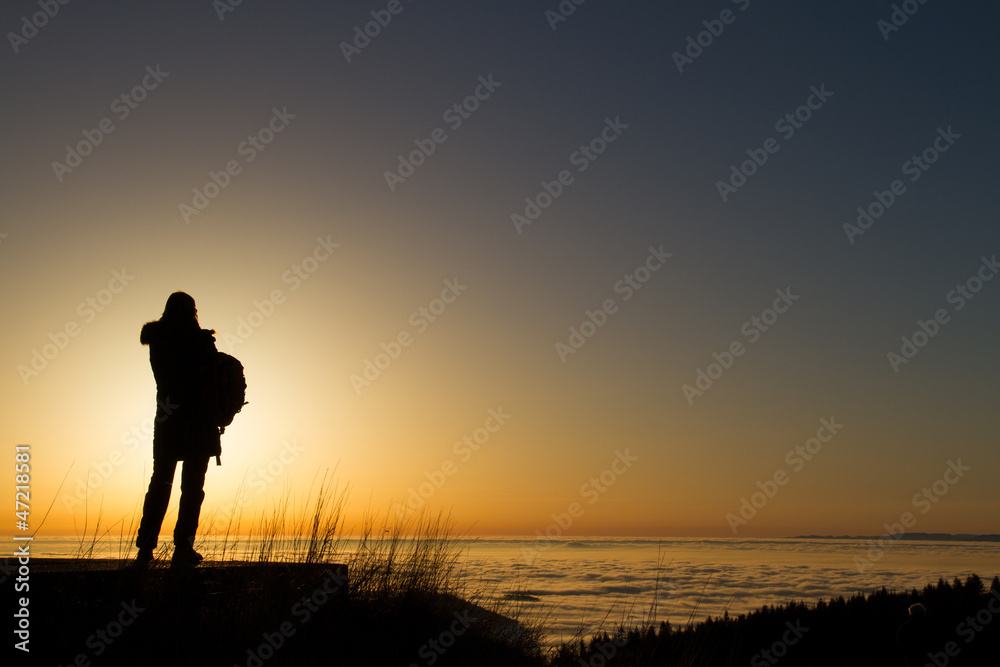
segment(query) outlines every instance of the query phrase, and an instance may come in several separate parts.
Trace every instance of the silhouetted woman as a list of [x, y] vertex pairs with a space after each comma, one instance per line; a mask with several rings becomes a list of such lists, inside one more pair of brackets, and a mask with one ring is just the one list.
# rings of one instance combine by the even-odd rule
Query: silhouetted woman
[[904, 657], [906, 667], [920, 667], [925, 664], [928, 653], [935, 647], [936, 643], [933, 628], [927, 615], [927, 608], [922, 604], [916, 603], [909, 606], [908, 612], [910, 618], [897, 629], [897, 644]]
[[137, 564], [151, 562], [168, 504], [177, 463], [182, 460], [181, 495], [174, 535], [173, 563], [180, 565], [195, 565], [203, 559], [193, 548], [204, 493], [203, 486], [210, 458], [221, 453], [220, 430], [206, 418], [200, 403], [199, 367], [206, 363], [216, 351], [214, 331], [200, 328], [194, 299], [186, 293], [176, 291], [168, 298], [162, 317], [141, 327], [140, 342], [149, 346], [151, 365], [157, 388], [157, 404], [153, 441], [153, 466], [151, 480], [146, 494], [136, 544], [139, 549]]

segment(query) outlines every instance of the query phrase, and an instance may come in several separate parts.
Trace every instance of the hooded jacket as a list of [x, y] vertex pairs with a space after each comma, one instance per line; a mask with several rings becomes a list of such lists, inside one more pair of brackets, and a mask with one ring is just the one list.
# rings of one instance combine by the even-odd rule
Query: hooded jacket
[[201, 405], [201, 372], [216, 351], [214, 331], [200, 328], [195, 320], [177, 322], [162, 319], [144, 324], [141, 330], [140, 343], [149, 346], [151, 365], [157, 388], [157, 405], [153, 439], [153, 457], [183, 461], [192, 458], [210, 458], [221, 453], [220, 430], [206, 418]]

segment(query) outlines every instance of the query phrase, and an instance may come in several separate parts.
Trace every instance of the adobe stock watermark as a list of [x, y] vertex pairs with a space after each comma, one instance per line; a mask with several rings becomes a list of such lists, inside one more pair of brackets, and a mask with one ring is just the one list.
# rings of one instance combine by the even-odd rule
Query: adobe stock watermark
[[628, 644], [627, 636], [621, 633], [616, 632], [611, 637], [610, 641], [604, 642], [595, 642], [592, 640], [588, 647], [592, 654], [586, 662], [581, 658], [579, 661], [582, 667], [603, 667], [611, 661], [620, 649]]
[[[952, 317], [947, 308], [938, 308], [929, 319], [917, 319], [917, 327], [910, 336], [900, 336], [901, 345], [898, 350], [892, 350], [887, 353], [887, 360], [894, 373], [898, 373], [901, 367], [914, 359], [917, 355], [940, 331], [943, 326], [950, 322]], [[982, 290], [986, 283], [992, 280], [1000, 270], [995, 253], [991, 258], [982, 257], [978, 269], [965, 281], [957, 284], [945, 296], [946, 303], [951, 304], [954, 312], [960, 311]]]
[[747, 525], [778, 493], [780, 489], [788, 484], [792, 475], [801, 471], [823, 448], [825, 444], [830, 443], [844, 425], [836, 422], [836, 418], [832, 415], [829, 419], [825, 418], [820, 419], [820, 424], [815, 436], [787, 451], [783, 461], [789, 466], [791, 473], [779, 467], [770, 478], [756, 483], [758, 489], [748, 497], [740, 497], [738, 514], [728, 513], [724, 518], [735, 536], [738, 531], [738, 527]]
[[[524, 198], [525, 207], [521, 213], [513, 212], [510, 217], [516, 231], [520, 236], [524, 227], [533, 224], [563, 193], [566, 188], [576, 182], [572, 170], [565, 169], [560, 171], [552, 181], [541, 180], [541, 190], [534, 196]], [[604, 126], [594, 138], [571, 153], [568, 158], [570, 165], [576, 167], [576, 173], [583, 173], [618, 139], [629, 126], [620, 121], [620, 116], [615, 116], [615, 120], [605, 117]]]
[[236, 8], [242, 4], [243, 0], [213, 0], [212, 5], [213, 9], [215, 10], [220, 22], [224, 22], [227, 13], [235, 12]]
[[[902, 179], [894, 179], [885, 191], [873, 190], [874, 201], [865, 206], [859, 206], [857, 210], [858, 216], [854, 224], [844, 223], [843, 228], [850, 244], [855, 244], [855, 238], [864, 234], [896, 203], [897, 199], [907, 192], [907, 187]], [[909, 177], [910, 183], [915, 182], [936, 163], [941, 155], [950, 149], [961, 136], [953, 131], [950, 124], [946, 130], [939, 127], [936, 136], [928, 147], [918, 154], [913, 154], [901, 167], [902, 174]]]
[[[107, 116], [98, 121], [95, 128], [82, 130], [83, 138], [74, 145], [65, 145], [66, 152], [63, 162], [53, 161], [51, 165], [55, 176], [58, 182], [63, 182], [65, 176], [81, 165], [84, 159], [92, 154], [97, 146], [101, 145], [106, 137], [116, 129], [113, 119]], [[110, 110], [120, 122], [126, 120], [131, 114], [148, 96], [154, 90], [169, 76], [169, 72], [162, 72], [158, 63], [155, 67], [149, 66], [145, 67], [146, 75], [131, 90], [115, 98], [110, 104]]]
[[564, 22], [575, 13], [577, 7], [584, 4], [587, 0], [561, 0], [555, 10], [550, 9], [545, 11], [544, 15], [552, 31], [556, 31], [560, 23]]
[[[417, 169], [443, 144], [448, 140], [449, 136], [443, 127], [437, 127], [429, 133], [427, 138], [414, 140], [415, 149], [406, 154], [399, 154], [395, 171], [387, 170], [383, 173], [390, 192], [395, 192], [396, 188], [414, 175]], [[442, 119], [453, 132], [459, 130], [463, 125], [480, 107], [483, 102], [489, 100], [502, 83], [493, 79], [493, 73], [485, 77], [480, 75], [477, 79], [478, 83], [473, 92], [460, 101], [446, 108], [442, 114]]]
[[48, 25], [49, 21], [59, 13], [61, 7], [69, 4], [70, 0], [40, 0], [36, 3], [40, 10], [28, 16], [22, 16], [20, 28], [17, 32], [10, 31], [7, 35], [10, 44], [15, 54], [18, 54], [20, 49], [36, 36], [41, 29]]
[[[31, 479], [31, 444], [19, 444], [14, 446], [15, 489], [14, 506], [16, 521], [14, 525], [20, 532], [29, 530]], [[31, 577], [31, 549], [32, 535], [15, 535], [11, 538], [17, 547], [10, 560], [3, 559], [3, 582], [12, 577], [13, 588], [16, 593], [30, 593]], [[21, 641], [14, 642], [14, 648], [30, 654], [30, 647], [32, 624], [30, 595], [15, 596], [15, 611], [13, 615], [13, 634]]]
[[[628, 447], [624, 451], [615, 450], [611, 464], [597, 476], [591, 478], [580, 486], [579, 493], [581, 500], [586, 500], [587, 506], [592, 506], [618, 482], [632, 467], [639, 460], [638, 456], [632, 455]], [[541, 553], [550, 549], [554, 541], [559, 539], [586, 511], [586, 506], [579, 501], [573, 501], [567, 507], [565, 511], [551, 514], [552, 522], [543, 530], [535, 530], [536, 537], [531, 546], [523, 546], [521, 555], [517, 558], [532, 561]]]
[[394, 16], [401, 14], [405, 8], [400, 0], [389, 0], [385, 9], [371, 10], [370, 14], [373, 19], [361, 25], [356, 25], [353, 29], [351, 42], [342, 41], [339, 46], [348, 64], [352, 63], [352, 58], [360, 55], [362, 51], [370, 45], [372, 40], [378, 37], [384, 29], [388, 27], [392, 21]]
[[[732, 163], [728, 180], [717, 180], [716, 186], [723, 202], [727, 202], [730, 196], [747, 184], [749, 178], [756, 174], [768, 161], [770, 156], [778, 152], [781, 146], [776, 138], [770, 137], [764, 140], [760, 148], [750, 148], [745, 151], [749, 158], [738, 165]], [[835, 93], [827, 90], [824, 83], [818, 87], [811, 85], [809, 95], [804, 103], [791, 112], [785, 114], [774, 123], [774, 128], [787, 143], [812, 117], [814, 113], [821, 109]]]
[[[561, 362], [565, 364], [569, 356], [581, 349], [607, 322], [609, 317], [619, 312], [619, 306], [614, 297], [609, 297], [595, 310], [585, 310], [585, 319], [577, 326], [569, 326], [569, 336], [566, 342], [559, 341], [555, 342], [555, 351]], [[635, 293], [648, 283], [654, 273], [663, 267], [672, 254], [664, 252], [662, 243], [658, 248], [649, 245], [647, 258], [634, 270], [626, 274], [612, 286], [613, 292], [622, 295], [622, 302], [628, 302]]]
[[[975, 616], [968, 616], [955, 627], [955, 634], [962, 638], [967, 646], [989, 626], [1000, 613], [1000, 590], [992, 589], [983, 607], [976, 612]], [[933, 667], [945, 667], [961, 654], [962, 647], [957, 641], [949, 640], [944, 645], [941, 651], [932, 651], [927, 653], [928, 661], [925, 665], [933, 665]]]
[[[898, 540], [903, 539], [907, 531], [913, 528], [917, 523], [917, 516], [910, 511], [902, 512], [897, 522], [882, 524], [886, 532], [876, 540], [866, 540], [867, 548], [864, 556], [855, 555], [852, 560], [857, 571], [863, 574], [884, 556], [886, 552], [894, 546]], [[922, 515], [926, 515], [972, 468], [963, 464], [959, 458], [953, 461], [949, 459], [942, 477], [912, 496], [911, 504]]]
[[[226, 332], [221, 335], [221, 342], [227, 353], [232, 353], [236, 347], [244, 343], [269, 319], [273, 316], [279, 306], [285, 304], [288, 296], [282, 288], [273, 288], [263, 300], [254, 300], [252, 310], [246, 315], [238, 318], [234, 332]], [[289, 291], [295, 292], [318, 271], [322, 264], [329, 260], [341, 244], [331, 241], [332, 234], [318, 237], [312, 251], [299, 261], [292, 264], [281, 276], [281, 283], [290, 286]]]
[[418, 649], [417, 654], [421, 662], [410, 663], [409, 667], [420, 667], [424, 665], [430, 666], [435, 664], [478, 619], [470, 615], [472, 610], [467, 609], [453, 612], [454, 621], [436, 637], [429, 640]]
[[[736, 359], [746, 353], [747, 347], [740, 339], [735, 339], [721, 352], [715, 352], [712, 356], [715, 361], [708, 364], [705, 369], [696, 368], [694, 385], [685, 384], [680, 388], [690, 406], [694, 406], [694, 398], [702, 396], [730, 369], [734, 366]], [[778, 321], [780, 316], [788, 311], [801, 296], [791, 293], [791, 288], [774, 290], [777, 295], [770, 308], [764, 309], [759, 316], [753, 316], [741, 326], [740, 333], [748, 339], [748, 344], [753, 344]]]
[[290, 616], [297, 621], [297, 625], [290, 620], [283, 621], [273, 631], [261, 633], [262, 641], [259, 645], [246, 649], [246, 658], [242, 663], [247, 667], [260, 667], [269, 660], [305, 625], [334, 597], [341, 594], [348, 586], [348, 574], [346, 568], [328, 568], [323, 572], [324, 580], [312, 592], [294, 603], [290, 609]]
[[419, 335], [428, 329], [430, 324], [438, 320], [468, 287], [460, 283], [458, 277], [445, 280], [439, 297], [409, 314], [408, 322], [414, 329], [414, 333], [404, 328], [388, 342], [381, 342], [380, 347], [381, 351], [370, 358], [366, 358], [363, 363], [363, 369], [360, 373], [352, 373], [349, 378], [356, 395], [360, 395], [362, 390], [371, 386], [414, 341], [414, 334]]
[[[687, 36], [685, 52], [676, 51], [671, 55], [678, 70], [683, 75], [684, 67], [691, 64], [704, 53], [705, 49], [709, 48], [717, 38], [721, 37], [727, 25], [731, 25], [735, 22], [737, 15], [729, 8], [721, 10], [718, 19], [703, 20], [702, 24], [706, 29], [693, 36]], [[744, 11], [751, 5], [751, 0], [730, 0], [739, 7], [740, 11]]]
[[[144, 606], [139, 608], [135, 599], [130, 602], [121, 602], [121, 609], [115, 617], [104, 626], [98, 629], [85, 639], [85, 646], [92, 651], [92, 655], [97, 658], [103, 655], [126, 631], [145, 610]], [[76, 655], [70, 665], [90, 665], [89, 652], [83, 651]]]
[[[427, 500], [443, 487], [448, 480], [458, 472], [459, 467], [454, 459], [444, 459], [436, 469], [425, 472], [426, 481], [419, 484], [416, 488], [410, 487], [405, 503], [396, 503], [396, 510], [400, 515], [405, 516], [421, 509]], [[489, 409], [483, 425], [453, 444], [452, 452], [458, 459], [458, 463], [466, 463], [491, 439], [512, 416], [504, 411], [501, 405], [497, 407]]]
[[221, 192], [231, 184], [233, 178], [242, 173], [244, 166], [250, 163], [272, 143], [277, 135], [284, 131], [297, 116], [288, 112], [286, 105], [280, 110], [276, 107], [271, 108], [272, 114], [268, 122], [255, 133], [248, 136], [236, 146], [236, 154], [243, 158], [243, 164], [236, 158], [228, 160], [220, 171], [209, 170], [208, 174], [209, 180], [201, 187], [192, 188], [193, 196], [190, 203], [182, 202], [178, 205], [180, 214], [186, 225], [190, 224], [193, 217], [200, 215]]
[[[629, 643], [628, 634], [620, 625], [617, 630], [609, 634], [605, 633], [606, 641], [596, 641], [597, 637], [593, 636], [585, 649], [591, 654], [587, 660], [579, 659], [579, 664], [583, 667], [605, 667], [610, 664], [617, 664], [612, 662], [617, 652]], [[677, 586], [675, 578], [660, 579], [657, 571], [657, 581], [652, 600], [647, 612], [647, 616], [654, 615], [660, 602], [676, 594]], [[600, 632], [600, 626], [596, 632]]]
[[76, 308], [76, 313], [81, 320], [69, 320], [55, 333], [49, 332], [47, 336], [49, 342], [43, 344], [40, 349], [36, 347], [31, 350], [29, 363], [17, 365], [17, 371], [24, 385], [28, 385], [30, 380], [39, 376], [68, 346], [71, 340], [80, 335], [84, 326], [93, 322], [99, 313], [103, 312], [130, 283], [135, 280], [135, 276], [128, 274], [125, 267], [120, 270], [111, 270], [112, 277], [108, 282], [106, 287], [81, 301]]
[[[246, 479], [245, 486], [251, 490], [255, 497], [262, 495], [270, 485], [281, 478], [301, 455], [307, 451], [305, 447], [298, 444], [296, 438], [282, 440], [281, 450], [265, 464], [255, 468]], [[242, 494], [239, 499], [239, 503], [233, 501], [223, 504], [219, 511], [215, 513], [211, 529], [220, 532], [228, 528], [237, 510], [241, 509], [246, 503], [246, 495]]]
[[928, 1], [926, 0], [904, 0], [901, 4], [892, 4], [892, 11], [887, 19], [879, 19], [876, 25], [883, 37], [883, 40], [887, 42], [891, 34], [897, 31], [908, 22], [909, 18], [916, 14], [920, 7]]
[[777, 664], [779, 660], [788, 654], [791, 647], [796, 645], [810, 629], [802, 624], [801, 620], [797, 619], [794, 624], [786, 620], [786, 629], [781, 638], [772, 643], [770, 647], [760, 651], [751, 658], [751, 667], [763, 667]]
[[72, 512], [78, 506], [83, 505], [93, 492], [103, 486], [126, 460], [126, 454], [134, 453], [143, 442], [152, 443], [155, 424], [164, 420], [180, 406], [167, 399], [157, 401], [163, 411], [160, 417], [146, 419], [123, 432], [119, 440], [125, 449], [112, 449], [107, 456], [98, 461], [92, 461], [85, 475], [77, 478], [73, 491], [64, 493], [62, 499], [66, 510]]

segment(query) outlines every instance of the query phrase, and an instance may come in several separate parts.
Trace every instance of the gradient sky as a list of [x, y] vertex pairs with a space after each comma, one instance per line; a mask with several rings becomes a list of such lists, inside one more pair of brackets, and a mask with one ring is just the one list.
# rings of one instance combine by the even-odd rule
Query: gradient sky
[[[69, 3], [36, 30], [24, 27], [40, 6], [19, 0], [0, 9], [6, 44], [2, 56], [3, 214], [1, 222], [3, 443], [32, 445], [32, 522], [54, 501], [44, 532], [73, 533], [102, 502], [105, 523], [134, 513], [149, 478], [155, 385], [138, 333], [176, 289], [195, 296], [201, 320], [246, 367], [249, 404], [223, 436], [223, 466], [209, 468], [205, 511], [226, 514], [243, 482], [248, 512], [262, 511], [284, 493], [303, 494], [325, 468], [350, 488], [349, 527], [365, 509], [392, 516], [407, 505], [450, 511], [460, 529], [476, 534], [734, 535], [879, 534], [909, 511], [919, 532], [1000, 533], [998, 426], [1000, 280], [992, 280], [1000, 247], [997, 204], [999, 9], [995, 3], [902, 3], [915, 12], [892, 31], [892, 2], [584, 3], [558, 22], [559, 2], [245, 2], [220, 15], [220, 1]], [[913, 358], [894, 366], [888, 357], [937, 313], [942, 322]], [[826, 419], [844, 426], [807, 460], [798, 454]], [[859, 208], [894, 201], [860, 234], [849, 232]], [[755, 155], [744, 184], [722, 196], [718, 183]], [[345, 48], [374, 16], [392, 19], [358, 49]], [[537, 216], [525, 203], [546, 190], [559, 193]], [[223, 186], [191, 214], [213, 172]], [[433, 144], [410, 174], [399, 160]], [[740, 343], [729, 369], [709, 365]], [[697, 396], [699, 370], [717, 377]], [[910, 161], [930, 148], [925, 171]], [[969, 300], [953, 289], [979, 289]]]

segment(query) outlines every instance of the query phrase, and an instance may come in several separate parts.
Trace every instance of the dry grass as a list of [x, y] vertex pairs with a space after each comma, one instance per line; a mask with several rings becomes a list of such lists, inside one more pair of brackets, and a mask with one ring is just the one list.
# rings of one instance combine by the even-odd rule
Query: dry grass
[[[359, 526], [344, 526], [349, 491], [338, 483], [332, 470], [318, 475], [303, 495], [286, 487], [271, 506], [250, 512], [244, 480], [231, 503], [202, 513], [197, 546], [209, 563], [220, 565], [312, 564], [344, 564], [349, 572], [348, 596], [353, 603], [390, 616], [427, 605], [439, 613], [443, 607], [474, 604], [488, 616], [482, 628], [514, 651], [537, 655], [543, 630], [541, 621], [524, 621], [524, 602], [497, 595], [500, 582], [478, 583], [475, 573], [462, 568], [467, 547], [474, 541], [458, 533], [450, 515], [426, 512], [365, 512]], [[142, 499], [132, 514], [106, 526], [101, 508], [93, 521], [86, 510], [75, 558], [87, 561], [116, 550], [120, 568], [130, 567], [135, 554], [134, 543]], [[168, 540], [162, 540], [152, 568], [165, 567], [172, 555]], [[241, 619], [233, 618], [231, 624], [236, 627]]]

